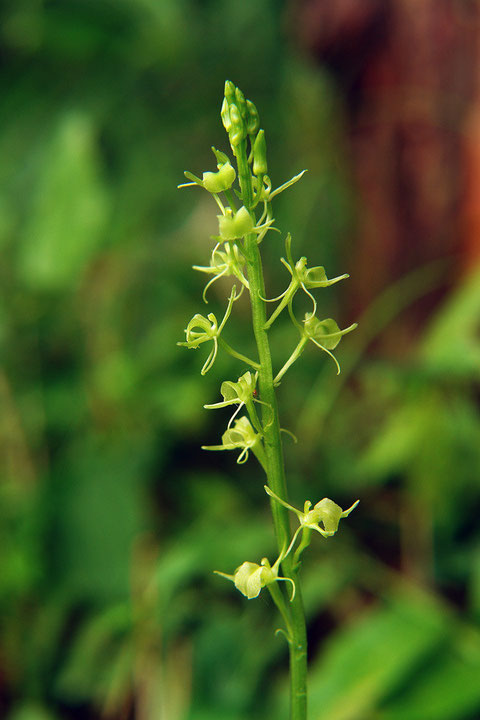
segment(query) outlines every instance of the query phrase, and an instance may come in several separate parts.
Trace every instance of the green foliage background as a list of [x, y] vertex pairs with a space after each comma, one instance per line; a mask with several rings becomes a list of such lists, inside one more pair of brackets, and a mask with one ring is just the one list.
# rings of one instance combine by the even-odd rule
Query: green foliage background
[[[9, 720], [95, 719], [238, 720], [287, 717], [286, 652], [268, 596], [249, 603], [213, 573], [275, 552], [262, 476], [254, 461], [238, 469], [231, 454], [202, 454], [199, 445], [216, 443], [228, 417], [201, 409], [217, 399], [221, 379], [235, 379], [241, 371], [224, 356], [205, 379], [199, 377], [200, 357], [175, 346], [191, 314], [201, 311], [201, 279], [189, 266], [207, 263], [216, 210], [198, 190], [176, 191], [184, 170], [215, 169], [209, 146], [226, 147], [218, 112], [225, 77], [230, 77], [257, 104], [266, 130], [274, 185], [308, 166], [306, 179], [276, 202], [277, 226], [292, 232], [296, 249], [329, 273], [356, 272], [350, 261], [355, 210], [344, 143], [341, 102], [329, 77], [303, 57], [288, 37], [290, 8], [275, 2], [203, 0], [9, 0], [0, 9], [2, 56], [0, 127], [0, 347], [0, 714]], [[387, 356], [366, 350], [433, 281], [423, 269], [388, 290], [360, 319], [360, 329], [342, 342], [338, 354], [344, 373], [337, 380], [332, 363], [311, 349], [279, 389], [284, 425], [299, 436], [299, 445], [286, 445], [293, 504], [329, 496], [345, 507], [360, 496], [361, 504], [333, 541], [317, 539], [303, 569], [310, 636], [312, 720], [472, 720], [480, 717], [480, 537], [476, 520], [479, 511], [480, 421], [478, 405], [480, 289], [478, 273], [456, 288], [406, 357], [401, 347]], [[264, 244], [271, 295], [282, 291], [285, 281], [282, 240], [273, 234]], [[227, 332], [239, 346], [250, 343], [248, 307], [240, 304]], [[341, 317], [343, 284], [321, 294], [322, 315]], [[297, 340], [286, 318], [274, 333], [279, 358]], [[222, 315], [228, 285], [212, 291], [209, 309]]]

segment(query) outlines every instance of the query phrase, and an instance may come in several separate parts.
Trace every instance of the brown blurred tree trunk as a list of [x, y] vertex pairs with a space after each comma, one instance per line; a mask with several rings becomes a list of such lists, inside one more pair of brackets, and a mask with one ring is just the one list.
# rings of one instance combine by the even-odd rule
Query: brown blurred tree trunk
[[[442, 285], [444, 289], [480, 257], [480, 0], [298, 0], [300, 40], [318, 60], [330, 68], [344, 94], [358, 202], [358, 228], [356, 268], [352, 283], [356, 311], [365, 307], [387, 285], [413, 268], [438, 258], [447, 259]], [[418, 327], [431, 309], [431, 300], [420, 302], [407, 322]]]

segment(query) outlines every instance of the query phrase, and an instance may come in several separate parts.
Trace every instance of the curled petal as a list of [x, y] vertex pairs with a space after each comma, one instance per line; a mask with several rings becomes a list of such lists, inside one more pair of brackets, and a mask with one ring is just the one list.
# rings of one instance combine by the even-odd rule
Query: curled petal
[[292, 585], [292, 593], [290, 598], [290, 602], [292, 602], [294, 598], [296, 593], [296, 589], [295, 582], [290, 578], [283, 577], [279, 577], [278, 576], [277, 581], [283, 581], [290, 582]]

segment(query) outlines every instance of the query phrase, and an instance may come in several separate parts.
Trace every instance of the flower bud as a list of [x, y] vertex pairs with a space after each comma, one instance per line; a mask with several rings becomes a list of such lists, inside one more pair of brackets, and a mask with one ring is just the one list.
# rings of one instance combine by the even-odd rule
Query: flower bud
[[245, 137], [245, 130], [242, 118], [239, 110], [237, 106], [232, 103], [229, 107], [229, 115], [231, 123], [231, 129], [227, 132], [229, 132], [229, 138], [232, 146], [238, 145]]
[[206, 190], [212, 193], [219, 193], [231, 188], [236, 177], [236, 171], [228, 161], [216, 173], [212, 172], [203, 172], [203, 185]]
[[249, 100], [246, 101], [247, 107], [247, 117], [246, 121], [247, 125], [247, 131], [249, 135], [256, 135], [259, 129], [260, 124], [259, 115], [256, 106]]
[[235, 101], [240, 113], [242, 120], [246, 121], [247, 117], [247, 106], [244, 94], [239, 88], [235, 88]]
[[226, 100], [228, 104], [234, 103], [235, 101], [235, 86], [231, 81], [227, 80], [225, 82], [224, 91], [224, 95]]
[[232, 127], [232, 123], [230, 119], [229, 108], [226, 98], [225, 97], [222, 104], [221, 113], [221, 117], [225, 130], [229, 133]]
[[253, 147], [253, 175], [260, 176], [266, 175], [268, 171], [266, 155], [266, 144], [264, 130], [260, 129], [257, 135]]

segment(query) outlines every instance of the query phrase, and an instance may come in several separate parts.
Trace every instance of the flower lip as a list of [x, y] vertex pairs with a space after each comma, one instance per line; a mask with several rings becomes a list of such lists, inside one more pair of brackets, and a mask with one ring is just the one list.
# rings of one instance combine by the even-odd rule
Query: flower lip
[[204, 172], [202, 178], [204, 188], [211, 193], [219, 193], [230, 189], [235, 181], [236, 175], [235, 169], [233, 167], [229, 162], [225, 162], [217, 172]]
[[241, 238], [254, 230], [254, 222], [249, 212], [244, 205], [233, 214], [231, 210], [227, 209], [226, 214], [217, 216], [219, 223], [219, 233], [222, 240], [229, 241]]

